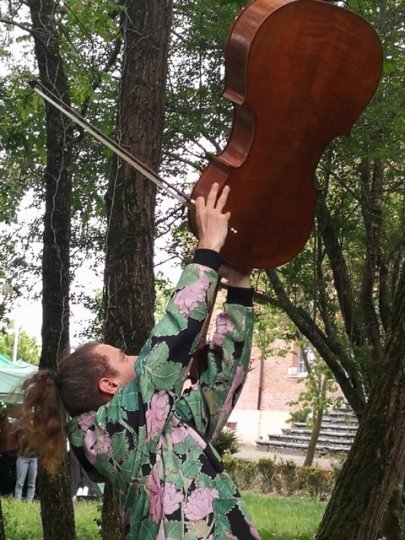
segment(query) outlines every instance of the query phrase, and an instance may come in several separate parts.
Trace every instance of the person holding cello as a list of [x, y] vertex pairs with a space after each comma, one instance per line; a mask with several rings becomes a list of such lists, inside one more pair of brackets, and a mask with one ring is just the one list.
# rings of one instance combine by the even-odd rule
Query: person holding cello
[[[219, 195], [219, 185], [214, 183], [206, 199], [198, 197], [195, 203], [199, 242], [192, 263], [185, 268], [166, 308], [165, 316], [156, 325], [137, 358], [109, 345], [92, 343], [84, 344], [62, 361], [57, 371], [40, 370], [26, 382], [23, 420], [31, 447], [36, 450], [43, 467], [51, 474], [55, 472], [65, 449], [62, 421], [64, 409], [71, 417], [67, 429], [71, 447], [88, 473], [111, 481], [119, 501], [124, 532], [129, 539], [222, 539], [258, 540], [258, 532], [248, 519], [238, 490], [225, 470], [212, 443], [225, 424], [240, 394], [248, 372], [253, 330], [252, 291], [248, 274], [238, 272], [222, 264], [220, 252], [228, 233], [230, 212], [224, 212], [230, 188], [226, 186]], [[216, 329], [208, 346], [204, 368], [195, 384], [183, 392], [183, 386], [199, 342], [200, 335], [214, 299], [216, 285], [222, 276], [228, 283], [227, 299], [222, 312], [216, 319]]]

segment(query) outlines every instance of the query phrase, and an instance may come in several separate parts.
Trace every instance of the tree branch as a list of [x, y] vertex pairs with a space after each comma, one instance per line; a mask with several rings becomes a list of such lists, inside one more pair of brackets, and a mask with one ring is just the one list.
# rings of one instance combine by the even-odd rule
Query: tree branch
[[1, 17], [0, 19], [0, 23], [2, 23], [18, 27], [32, 35], [34, 35], [34, 32], [32, 26], [27, 25], [6, 17]]
[[[365, 329], [369, 343], [372, 347], [372, 354], [373, 364], [381, 361], [382, 357], [382, 352], [381, 339], [378, 319], [375, 308], [374, 295], [374, 289], [381, 255], [380, 250], [380, 242], [382, 222], [382, 210], [381, 206], [382, 200], [383, 167], [381, 163], [377, 162], [372, 166], [368, 159], [364, 159], [361, 166], [360, 180], [362, 189], [361, 196], [361, 208], [367, 236], [366, 241], [366, 258], [364, 263], [362, 284], [361, 289], [361, 303], [363, 311]], [[374, 370], [374, 366], [370, 366], [370, 370]]]
[[199, 170], [198, 166], [196, 165], [195, 161], [189, 160], [184, 157], [172, 152], [166, 151], [165, 153], [165, 157], [169, 158], [177, 162], [179, 162], [191, 167], [197, 171]]
[[362, 346], [364, 342], [360, 324], [355, 315], [353, 307], [353, 292], [348, 270], [342, 249], [332, 224], [332, 220], [326, 204], [324, 195], [320, 194], [317, 202], [316, 213], [319, 228], [332, 269], [334, 280], [334, 284], [338, 297], [339, 303], [343, 318], [347, 335], [352, 343], [356, 346]]
[[358, 417], [362, 415], [366, 402], [362, 386], [355, 371], [350, 364], [350, 362], [335, 343], [331, 343], [309, 315], [304, 310], [293, 305], [286, 293], [278, 275], [276, 270], [267, 270], [266, 274], [273, 287], [281, 307], [286, 313], [299, 330], [312, 344], [330, 368], [349, 403]]

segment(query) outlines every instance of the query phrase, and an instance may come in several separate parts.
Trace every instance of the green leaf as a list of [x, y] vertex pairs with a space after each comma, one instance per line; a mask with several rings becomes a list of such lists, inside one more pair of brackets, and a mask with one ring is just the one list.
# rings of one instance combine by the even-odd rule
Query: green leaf
[[111, 440], [114, 458], [118, 461], [120, 461], [125, 457], [128, 452], [128, 442], [124, 432], [114, 434]]
[[125, 387], [122, 393], [120, 400], [124, 409], [131, 412], [137, 411], [139, 408], [139, 398], [137, 389], [134, 384], [130, 384]]
[[153, 331], [153, 335], [159, 337], [171, 336], [176, 335], [186, 328], [187, 328], [187, 320], [179, 311], [176, 305], [171, 304], [170, 309], [170, 315], [166, 315], [160, 322], [158, 322]]
[[139, 537], [143, 540], [155, 540], [155, 539], [157, 535], [157, 525], [152, 521], [150, 517], [146, 518], [148, 519], [142, 521], [141, 526], [139, 532]]
[[76, 427], [72, 432], [70, 432], [69, 438], [72, 445], [78, 447], [82, 447], [84, 442], [84, 433], [80, 428]]
[[182, 526], [180, 522], [176, 521], [170, 521], [165, 523], [165, 529], [166, 537], [172, 538], [175, 539], [180, 539], [182, 536]]
[[183, 472], [186, 477], [191, 478], [195, 478], [200, 470], [202, 465], [200, 461], [199, 460], [191, 459], [187, 458], [184, 464], [183, 465]]
[[[169, 353], [169, 349], [166, 343], [161, 343], [153, 349], [144, 365], [144, 372], [141, 379], [148, 377], [156, 390], [172, 390], [181, 383], [183, 368], [182, 364], [166, 360], [168, 359]], [[141, 380], [141, 385], [145, 384], [144, 380]]]
[[127, 417], [126, 412], [123, 408], [117, 396], [114, 400], [114, 397], [109, 403], [107, 408], [102, 410], [97, 416], [97, 418], [100, 423], [104, 423], [106, 420], [113, 423], [118, 423], [122, 420], [126, 420]]

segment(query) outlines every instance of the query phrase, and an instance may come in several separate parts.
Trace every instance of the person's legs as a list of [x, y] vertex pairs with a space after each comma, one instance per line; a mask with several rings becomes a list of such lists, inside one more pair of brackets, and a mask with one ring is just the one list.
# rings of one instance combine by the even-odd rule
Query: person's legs
[[35, 458], [29, 458], [28, 475], [28, 479], [27, 500], [28, 502], [32, 502], [34, 498], [35, 494], [36, 483], [37, 471], [38, 466], [37, 465], [37, 458], [33, 457]]
[[22, 493], [28, 469], [29, 459], [22, 457], [18, 457], [16, 464], [16, 474], [15, 497], [16, 499], [21, 500], [22, 497]]

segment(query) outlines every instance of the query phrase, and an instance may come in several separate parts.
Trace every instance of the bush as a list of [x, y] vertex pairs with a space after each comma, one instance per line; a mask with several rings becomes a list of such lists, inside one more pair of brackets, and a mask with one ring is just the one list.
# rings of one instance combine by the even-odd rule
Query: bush
[[224, 428], [214, 442], [214, 446], [217, 451], [221, 457], [227, 454], [232, 454], [236, 453], [239, 449], [239, 443], [237, 435], [235, 431], [228, 428]]
[[320, 469], [319, 467], [299, 467], [292, 461], [274, 460], [263, 458], [254, 462], [247, 461], [235, 458], [229, 455], [225, 455], [223, 459], [225, 468], [235, 482], [240, 490], [251, 490], [260, 491], [263, 493], [274, 493], [286, 495], [307, 495], [325, 500], [330, 494], [337, 476], [337, 471]]
[[315, 497], [324, 500], [330, 495], [330, 491], [336, 477], [334, 471], [321, 469], [315, 466], [307, 466], [299, 469], [299, 485], [304, 487], [306, 491], [311, 497]]
[[260, 478], [260, 485], [262, 493], [268, 493], [271, 491], [271, 487], [274, 483], [274, 479], [276, 474], [276, 466], [275, 462], [270, 459], [260, 458], [256, 463], [257, 468]]

